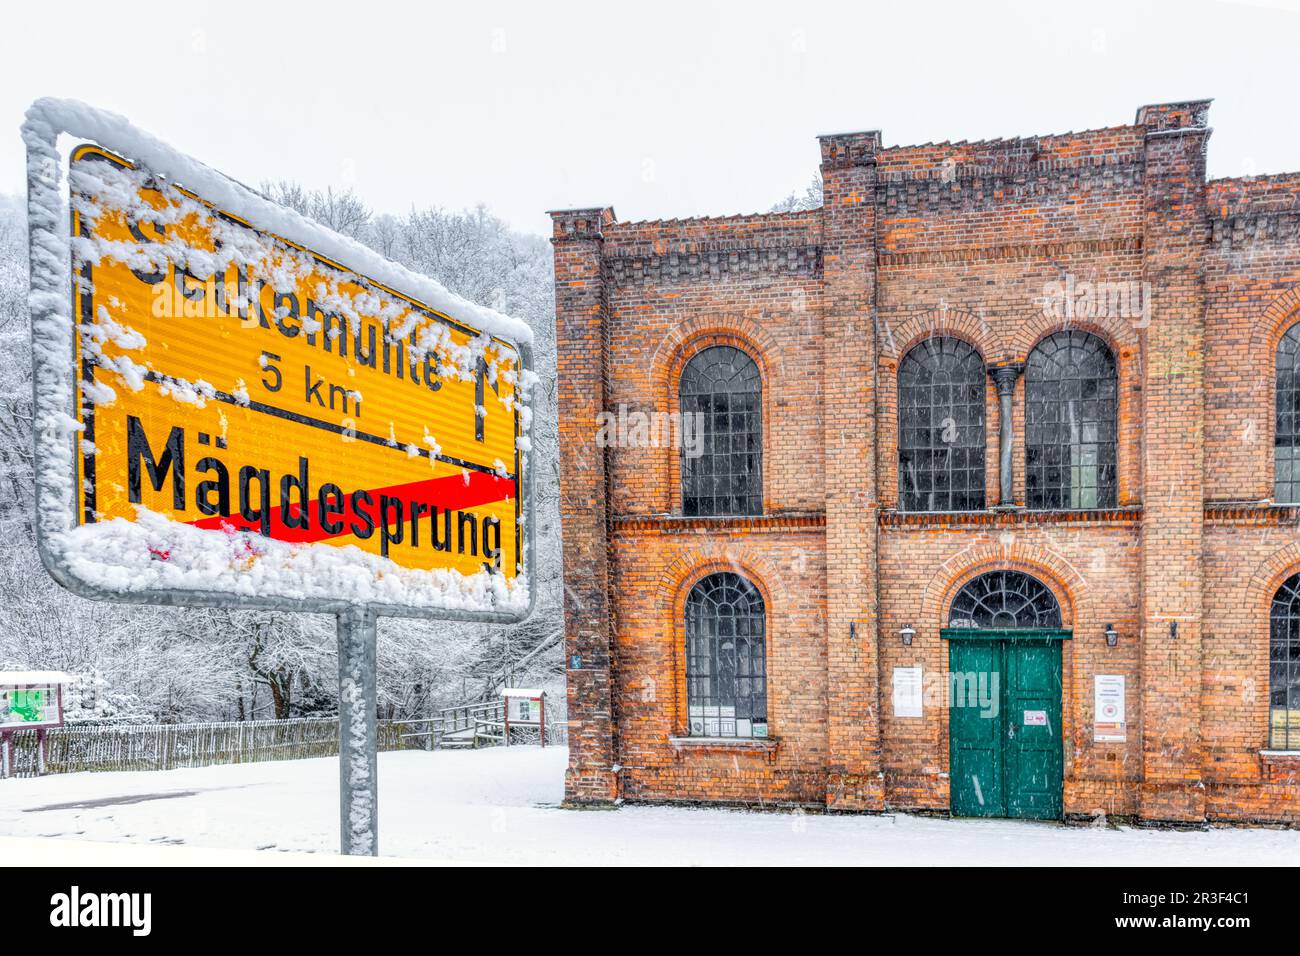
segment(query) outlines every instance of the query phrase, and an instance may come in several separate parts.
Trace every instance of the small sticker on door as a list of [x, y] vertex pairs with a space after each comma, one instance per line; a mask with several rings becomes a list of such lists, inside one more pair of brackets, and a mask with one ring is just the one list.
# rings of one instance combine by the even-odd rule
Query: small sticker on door
[[1026, 726], [1047, 726], [1047, 714], [1045, 710], [1024, 710], [1023, 723]]

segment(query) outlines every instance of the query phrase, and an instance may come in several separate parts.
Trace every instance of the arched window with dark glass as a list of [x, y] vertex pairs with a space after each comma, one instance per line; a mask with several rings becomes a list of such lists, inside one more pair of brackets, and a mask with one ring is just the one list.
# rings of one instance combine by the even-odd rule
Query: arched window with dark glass
[[985, 401], [986, 375], [980, 355], [966, 343], [950, 337], [932, 337], [916, 345], [904, 358], [899, 369], [898, 447], [900, 507], [904, 510], [925, 512], [982, 510], [985, 505]]
[[1300, 750], [1300, 573], [1287, 579], [1275, 594], [1271, 605], [1270, 628], [1269, 747], [1280, 750]]
[[1276, 384], [1275, 451], [1275, 502], [1289, 504], [1300, 503], [1300, 323], [1286, 330], [1276, 350]]
[[997, 570], [980, 575], [964, 585], [952, 602], [949, 619], [950, 627], [1037, 629], [1062, 627], [1062, 618], [1059, 603], [1049, 588], [1031, 575], [1012, 570]]
[[753, 584], [734, 572], [714, 573], [700, 580], [688, 595], [685, 613], [686, 668], [689, 735], [712, 737], [767, 737], [767, 701], [765, 643], [765, 608], [762, 596]]
[[1111, 351], [1098, 336], [1079, 330], [1067, 330], [1050, 335], [1037, 345], [1029, 355], [1025, 372], [1026, 499], [1029, 509], [1091, 509], [1113, 507], [1117, 501], [1117, 368]]
[[761, 380], [758, 368], [752, 357], [732, 346], [711, 346], [700, 351], [687, 364], [680, 378], [682, 507], [684, 515], [753, 515], [762, 513], [762, 457]]

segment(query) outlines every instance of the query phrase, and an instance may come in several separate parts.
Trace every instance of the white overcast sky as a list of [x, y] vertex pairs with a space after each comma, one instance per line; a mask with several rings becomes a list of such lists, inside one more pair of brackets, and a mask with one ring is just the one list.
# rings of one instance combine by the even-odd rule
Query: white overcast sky
[[548, 232], [547, 208], [612, 204], [622, 220], [757, 212], [808, 181], [817, 164], [817, 133], [880, 128], [886, 145], [1052, 133], [1127, 123], [1142, 103], [1212, 97], [1211, 176], [1300, 171], [1300, 0], [1229, 2], [922, 3], [705, 2], [463, 2], [161, 3], [47, 1], [6, 5], [0, 15], [0, 193], [24, 189], [19, 123], [27, 104], [42, 94], [73, 97], [120, 113], [181, 149], [247, 183], [289, 177], [312, 187], [348, 184], [381, 212], [436, 204], [456, 208], [482, 201], [523, 231]]

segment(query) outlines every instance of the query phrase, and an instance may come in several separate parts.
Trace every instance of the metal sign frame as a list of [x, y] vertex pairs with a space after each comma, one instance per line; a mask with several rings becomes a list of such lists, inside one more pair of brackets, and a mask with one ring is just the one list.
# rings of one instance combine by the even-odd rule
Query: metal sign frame
[[[26, 147], [33, 370], [33, 410], [35, 454], [35, 522], [38, 553], [51, 576], [62, 586], [81, 597], [136, 605], [191, 606], [333, 614], [337, 618], [340, 736], [341, 844], [343, 854], [377, 854], [376, 624], [378, 615], [507, 625], [527, 618], [535, 608], [537, 589], [531, 578], [535, 563], [535, 508], [531, 454], [520, 455], [516, 492], [521, 509], [520, 573], [529, 577], [527, 605], [522, 611], [470, 611], [432, 607], [173, 589], [119, 591], [98, 586], [77, 575], [64, 554], [51, 545], [50, 536], [71, 530], [78, 523], [74, 490], [64, 476], [47, 480], [43, 449], [57, 423], [76, 418], [77, 387], [75, 285], [71, 253], [71, 225], [54, 211], [66, 209], [60, 178], [64, 168], [58, 137], [68, 135], [110, 151], [156, 173], [164, 173], [143, 152], [202, 165], [178, 154], [114, 114], [100, 113], [78, 102], [46, 98], [32, 103], [22, 130]], [[475, 328], [477, 324], [441, 312], [346, 265], [278, 234], [276, 238], [308, 252], [332, 266], [462, 326]], [[516, 350], [521, 371], [533, 371], [532, 348], [525, 342], [492, 336]], [[231, 192], [269, 202], [240, 183], [221, 176]], [[72, 462], [76, 463], [78, 435], [73, 431], [63, 441]], [[56, 398], [58, 393], [71, 394], [74, 406], [68, 409]], [[532, 419], [517, 434], [532, 440]], [[65, 344], [71, 346], [64, 359], [58, 352]], [[217, 200], [194, 193], [203, 203]], [[183, 189], [185, 184], [168, 178], [168, 182]]]

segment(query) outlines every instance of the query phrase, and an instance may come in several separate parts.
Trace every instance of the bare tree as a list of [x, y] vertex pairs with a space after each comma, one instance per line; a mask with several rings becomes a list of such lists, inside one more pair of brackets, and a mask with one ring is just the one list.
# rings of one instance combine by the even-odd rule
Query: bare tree
[[336, 191], [332, 186], [322, 190], [309, 191], [300, 184], [285, 180], [263, 182], [261, 189], [272, 200], [347, 236], [363, 241], [367, 241], [372, 212], [351, 188]]
[[823, 182], [819, 172], [814, 174], [811, 180], [802, 192], [796, 190], [770, 207], [769, 212], [787, 212], [811, 210], [821, 207], [823, 203]]

